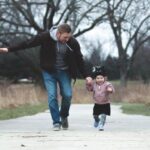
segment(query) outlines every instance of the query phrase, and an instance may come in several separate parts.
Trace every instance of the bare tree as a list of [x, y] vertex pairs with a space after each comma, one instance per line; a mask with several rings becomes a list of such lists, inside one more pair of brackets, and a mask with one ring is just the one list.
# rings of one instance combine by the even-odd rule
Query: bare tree
[[101, 64], [102, 62], [102, 58], [103, 58], [102, 54], [102, 50], [101, 43], [98, 41], [94, 43], [90, 43], [89, 45], [89, 49], [91, 49], [91, 54], [90, 61], [93, 66], [96, 65], [103, 65]]
[[102, 46], [99, 40], [95, 41], [87, 41], [87, 40], [83, 38], [82, 40], [83, 40], [85, 44], [84, 44], [86, 51], [87, 55], [85, 57], [85, 64], [86, 70], [90, 75], [91, 73], [93, 65], [94, 66], [98, 65], [102, 65], [103, 59]]
[[[104, 0], [99, 1], [97, 0], [95, 2], [83, 0], [84, 1], [78, 0], [37, 0], [39, 1], [33, 0], [0, 0], [0, 45], [7, 45], [18, 42], [30, 38], [36, 34], [50, 29], [53, 26], [63, 22], [71, 24], [73, 31], [75, 37], [79, 36], [86, 32], [90, 30], [100, 23], [106, 15], [106, 13], [101, 6], [104, 4]], [[28, 51], [15, 52], [16, 56], [27, 63], [37, 75], [40, 73], [39, 61], [39, 57], [37, 48]], [[97, 12], [99, 9], [100, 13], [98, 15]]]
[[[73, 29], [73, 33], [75, 37], [77, 37], [92, 29], [96, 26], [108, 20], [114, 35], [115, 41], [118, 49], [118, 53], [120, 62], [120, 69], [121, 85], [125, 86], [126, 84], [128, 73], [134, 60], [135, 55], [139, 49], [146, 41], [150, 39], [150, 15], [149, 10], [150, 4], [149, 0], [140, 1], [138, 0], [74, 0], [37, 0], [0, 0], [0, 45], [6, 45], [14, 39], [20, 40], [21, 39], [29, 38], [36, 34], [50, 29], [52, 25], [57, 25], [63, 22], [71, 24]], [[28, 61], [33, 61], [33, 58]], [[23, 57], [19, 55], [19, 53], [18, 56]]]
[[142, 81], [146, 84], [148, 84], [150, 80], [150, 69], [149, 65], [150, 63], [150, 41], [148, 41], [148, 42], [144, 44], [144, 45], [140, 47], [140, 51], [139, 49], [135, 56], [135, 59], [132, 66], [132, 73], [131, 71], [132, 75], [131, 73], [132, 76], [142, 80], [144, 80]]
[[65, 0], [38, 0], [40, 1], [32, 0], [2, 0], [0, 1], [1, 11], [0, 19], [1, 23], [1, 27], [5, 25], [5, 30], [2, 30], [4, 31], [0, 33], [1, 38], [7, 35], [25, 35], [29, 37], [35, 34], [49, 29], [52, 25], [57, 25], [62, 22], [66, 22], [72, 24], [73, 30], [73, 31], [76, 37], [90, 30], [103, 21], [107, 14], [106, 13], [105, 9], [103, 7], [105, 3], [105, 0], [97, 0], [93, 2], [92, 0], [69, 0], [71, 1]]
[[[75, 37], [79, 36], [92, 29], [97, 25], [103, 22], [107, 15], [107, 13], [103, 7], [105, 5], [105, 0], [94, 0], [96, 1], [88, 0], [37, 0], [0, 0], [0, 45], [7, 45], [10, 43], [19, 42], [20, 40], [24, 40], [31, 37], [36, 34], [50, 29], [52, 26], [57, 25], [63, 22], [71, 24], [73, 29], [73, 33]], [[27, 61], [34, 70], [39, 71], [39, 69], [35, 64], [35, 59], [37, 62], [38, 54], [34, 51], [29, 52], [25, 51], [26, 52], [16, 52], [16, 55], [22, 59]]]
[[[147, 0], [142, 1], [134, 0], [106, 0], [107, 4], [107, 9], [109, 22], [114, 35], [114, 36], [118, 50], [118, 52], [120, 63], [120, 70], [121, 84], [122, 86], [126, 86], [127, 79], [128, 73], [131, 67], [135, 55], [140, 48], [144, 43], [150, 39], [150, 14], [149, 10], [150, 6], [150, 2]], [[131, 56], [129, 58], [129, 51]], [[117, 7], [117, 9], [116, 10], [113, 8]], [[134, 47], [132, 47], [132, 46], [134, 42]], [[126, 42], [123, 41], [126, 40]]]

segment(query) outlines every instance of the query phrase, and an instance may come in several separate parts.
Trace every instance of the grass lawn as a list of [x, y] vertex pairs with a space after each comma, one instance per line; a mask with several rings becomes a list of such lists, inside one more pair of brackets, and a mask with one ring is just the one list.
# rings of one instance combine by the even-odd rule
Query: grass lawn
[[10, 119], [19, 117], [24, 116], [32, 115], [37, 113], [45, 111], [47, 109], [48, 109], [47, 103], [41, 103], [37, 105], [25, 105], [14, 108], [10, 108], [0, 109], [0, 120]]
[[[48, 109], [47, 103], [41, 103], [37, 105], [26, 105], [15, 108], [4, 109], [0, 109], [0, 120], [3, 120], [15, 118], [23, 116], [33, 115], [37, 113], [45, 111], [47, 109]], [[123, 110], [123, 113], [130, 114], [138, 114], [143, 115], [150, 116], [150, 106], [147, 106], [143, 104], [135, 103], [137, 104], [129, 103], [118, 103], [120, 105], [122, 105], [121, 109]], [[112, 103], [114, 104], [112, 105], [116, 105], [118, 104], [116, 103]]]
[[123, 111], [123, 113], [130, 114], [136, 114], [150, 116], [150, 106], [148, 105], [137, 103], [122, 103], [122, 107], [121, 108]]

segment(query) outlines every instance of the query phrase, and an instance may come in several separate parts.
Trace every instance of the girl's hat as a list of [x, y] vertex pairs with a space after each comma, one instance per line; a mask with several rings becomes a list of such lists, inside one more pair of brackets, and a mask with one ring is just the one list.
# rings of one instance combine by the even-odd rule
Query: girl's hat
[[104, 66], [94, 66], [92, 69], [92, 77], [95, 78], [96, 78], [97, 75], [107, 76], [106, 70], [105, 70]]

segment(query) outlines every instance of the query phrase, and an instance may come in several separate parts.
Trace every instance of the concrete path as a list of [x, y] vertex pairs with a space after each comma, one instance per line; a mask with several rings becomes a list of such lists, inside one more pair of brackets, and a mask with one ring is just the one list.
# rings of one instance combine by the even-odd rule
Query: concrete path
[[92, 111], [93, 105], [79, 105], [73, 104], [71, 107], [70, 116], [69, 118], [70, 126], [69, 130], [65, 131], [66, 130], [56, 131], [52, 131], [51, 127], [51, 121], [50, 116], [48, 111], [31, 116], [28, 116], [4, 121], [0, 121], [0, 150], [150, 150], [150, 117], [143, 116], [139, 115], [126, 115], [121, 113], [120, 106], [112, 106], [112, 113], [111, 117], [107, 117], [107, 121], [105, 127], [105, 131], [99, 131], [93, 127]]

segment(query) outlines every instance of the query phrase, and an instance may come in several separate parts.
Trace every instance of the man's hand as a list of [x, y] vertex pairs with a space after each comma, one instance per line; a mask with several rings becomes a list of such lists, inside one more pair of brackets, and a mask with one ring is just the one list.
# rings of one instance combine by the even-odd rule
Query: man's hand
[[3, 53], [8, 52], [8, 48], [0, 48], [0, 52], [5, 52]]

